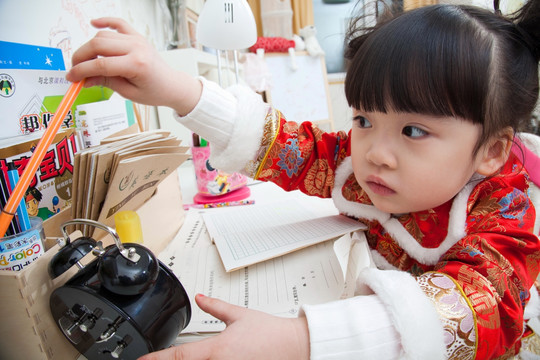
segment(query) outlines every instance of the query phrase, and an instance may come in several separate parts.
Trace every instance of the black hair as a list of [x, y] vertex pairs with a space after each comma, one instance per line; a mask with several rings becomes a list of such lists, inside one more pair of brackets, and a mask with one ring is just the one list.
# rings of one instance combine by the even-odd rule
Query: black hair
[[38, 202], [40, 202], [42, 198], [43, 195], [42, 194], [37, 188], [33, 187], [29, 187], [26, 192], [25, 197], [29, 195], [33, 196]]
[[[532, 0], [512, 16], [505, 17], [498, 12], [472, 6], [442, 4], [432, 5], [404, 12], [398, 7], [385, 5], [375, 25], [370, 27], [364, 25], [366, 15], [352, 22], [347, 32], [345, 57], [349, 61], [345, 84], [345, 95], [350, 106], [367, 111], [385, 112], [389, 110], [455, 117], [481, 125], [483, 130], [475, 151], [489, 138], [505, 128], [510, 127], [516, 131], [525, 130], [531, 119], [539, 91], [538, 69], [540, 37], [540, 0]], [[380, 0], [374, 9], [381, 9]]]

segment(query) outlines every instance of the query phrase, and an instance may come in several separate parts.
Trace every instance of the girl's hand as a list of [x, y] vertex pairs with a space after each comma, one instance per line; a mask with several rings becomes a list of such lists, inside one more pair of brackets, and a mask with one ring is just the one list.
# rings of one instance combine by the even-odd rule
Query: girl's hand
[[277, 359], [284, 360], [288, 359], [295, 360], [309, 359], [309, 339], [307, 322], [304, 317], [290, 319], [277, 317], [257, 311], [247, 309], [229, 304], [217, 299], [206, 297], [202, 295], [196, 295], [196, 301], [201, 309], [226, 323], [226, 329], [218, 335], [201, 341], [182, 345], [142, 356], [139, 360], [168, 360], [172, 359], [176, 360], [221, 359]]
[[67, 80], [74, 82], [86, 78], [85, 87], [103, 85], [117, 92], [124, 97], [143, 104], [158, 106], [167, 106], [176, 110], [181, 116], [190, 112], [199, 100], [202, 89], [201, 83], [195, 78], [187, 74], [174, 70], [161, 58], [159, 54], [147, 41], [143, 36], [138, 33], [124, 20], [117, 18], [100, 18], [91, 21], [94, 27], [102, 29], [109, 28], [117, 31], [101, 30], [88, 42], [80, 47], [74, 54], [72, 60], [72, 67], [66, 76]]

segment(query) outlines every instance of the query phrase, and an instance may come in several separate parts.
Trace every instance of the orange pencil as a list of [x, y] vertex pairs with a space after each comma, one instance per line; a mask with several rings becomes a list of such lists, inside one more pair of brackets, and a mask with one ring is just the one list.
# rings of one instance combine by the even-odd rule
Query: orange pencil
[[62, 100], [53, 119], [49, 124], [38, 144], [35, 149], [16, 186], [13, 190], [8, 201], [0, 214], [0, 238], [4, 237], [8, 227], [25, 192], [44, 157], [69, 110], [73, 104], [84, 84], [84, 80], [72, 83]]

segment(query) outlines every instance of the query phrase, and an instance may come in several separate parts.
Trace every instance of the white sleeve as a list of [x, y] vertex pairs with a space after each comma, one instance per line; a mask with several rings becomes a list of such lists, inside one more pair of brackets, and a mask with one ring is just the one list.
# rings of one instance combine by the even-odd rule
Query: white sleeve
[[401, 345], [399, 335], [393, 326], [386, 310], [377, 295], [369, 295], [367, 296], [360, 296], [318, 305], [304, 305], [302, 309], [307, 317], [310, 337], [310, 351], [312, 360], [333, 359], [376, 359], [380, 360], [397, 359], [401, 351]]
[[442, 360], [447, 358], [443, 325], [437, 311], [430, 300], [424, 293], [413, 276], [405, 272], [392, 270], [381, 270], [369, 268], [362, 271], [357, 281], [367, 285], [374, 291], [375, 295], [360, 296], [319, 305], [303, 305], [303, 311], [307, 318], [310, 340], [311, 360], [341, 359], [419, 359]]
[[200, 77], [203, 87], [202, 93], [199, 102], [191, 112], [183, 117], [175, 114], [176, 119], [185, 126], [205, 139], [209, 141], [211, 149], [211, 162], [213, 166], [228, 171], [236, 171], [242, 168], [248, 161], [252, 160], [260, 145], [263, 134], [264, 125], [270, 106], [264, 102], [259, 95], [246, 86], [236, 85], [224, 90], [217, 84]]

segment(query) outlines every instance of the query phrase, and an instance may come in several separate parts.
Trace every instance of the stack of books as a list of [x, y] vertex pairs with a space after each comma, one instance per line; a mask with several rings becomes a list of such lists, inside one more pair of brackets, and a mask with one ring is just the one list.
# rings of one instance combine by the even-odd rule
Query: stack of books
[[[77, 153], [75, 159], [73, 182], [72, 217], [94, 220], [111, 227], [114, 222], [114, 214], [121, 210], [135, 210], [150, 198], [161, 181], [178, 168], [189, 156], [186, 152], [189, 148], [180, 146], [180, 140], [165, 131], [151, 131], [104, 139], [100, 145], [87, 148]], [[100, 230], [80, 228], [84, 235], [99, 238]]]

